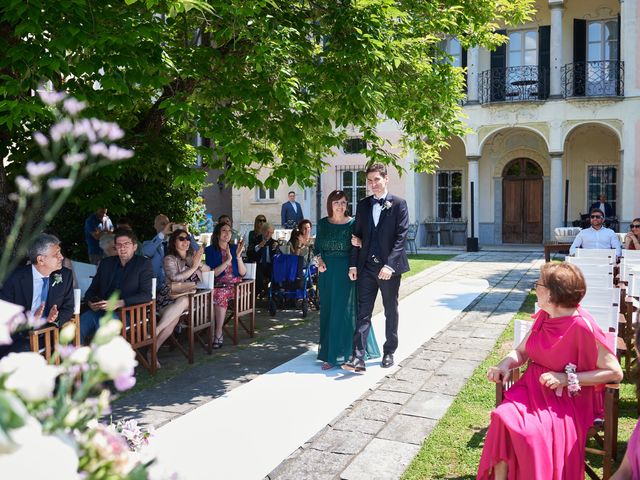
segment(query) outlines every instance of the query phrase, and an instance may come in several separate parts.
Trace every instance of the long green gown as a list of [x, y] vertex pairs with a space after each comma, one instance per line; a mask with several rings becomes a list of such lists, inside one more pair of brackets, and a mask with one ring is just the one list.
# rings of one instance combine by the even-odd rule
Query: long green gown
[[[320, 254], [327, 267], [326, 272], [320, 273], [318, 284], [321, 304], [320, 313], [320, 340], [318, 356], [319, 360], [335, 365], [348, 360], [352, 354], [357, 310], [357, 295], [356, 282], [350, 280], [348, 276], [351, 247], [351, 237], [353, 229], [354, 219], [345, 224], [331, 224], [326, 217], [318, 222], [315, 244], [315, 251]], [[380, 357], [380, 353], [373, 329], [371, 327], [366, 347], [367, 358], [375, 358]]]

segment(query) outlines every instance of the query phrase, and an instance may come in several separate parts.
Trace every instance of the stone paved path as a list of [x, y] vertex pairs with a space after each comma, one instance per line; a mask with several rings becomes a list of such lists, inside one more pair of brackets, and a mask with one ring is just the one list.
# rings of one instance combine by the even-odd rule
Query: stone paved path
[[[542, 252], [504, 251], [498, 252], [482, 251], [477, 253], [463, 253], [402, 282], [400, 294], [401, 299], [434, 281], [454, 281], [458, 279], [486, 279], [491, 286], [442, 331], [402, 362], [399, 369], [365, 394], [304, 445], [293, 453], [265, 478], [272, 480], [297, 479], [398, 479], [418, 451], [422, 442], [445, 412], [474, 369], [486, 356], [527, 295], [531, 283], [537, 278]], [[307, 324], [286, 330], [241, 348], [225, 348], [224, 354], [187, 370], [175, 378], [158, 384], [151, 388], [124, 397], [114, 403], [113, 418], [135, 417], [143, 424], [158, 427], [218, 397], [308, 350], [318, 339], [318, 321], [315, 312]], [[383, 309], [379, 298], [374, 314]]]
[[541, 262], [539, 253], [488, 252], [461, 255], [426, 272], [403, 286], [402, 296], [433, 281], [440, 280], [453, 281], [466, 278], [485, 278], [491, 287], [442, 331], [427, 342], [401, 364], [401, 368], [365, 394], [313, 438], [284, 461], [265, 478], [272, 480], [299, 479], [390, 480], [399, 478], [420, 449], [421, 444], [444, 414], [475, 369], [485, 358], [508, 323], [521, 306], [538, 274], [538, 267]]

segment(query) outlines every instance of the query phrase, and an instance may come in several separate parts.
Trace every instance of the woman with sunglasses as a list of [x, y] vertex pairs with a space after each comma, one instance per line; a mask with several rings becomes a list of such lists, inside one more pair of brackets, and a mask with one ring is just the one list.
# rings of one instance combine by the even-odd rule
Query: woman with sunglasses
[[171, 299], [170, 292], [172, 283], [196, 283], [202, 280], [202, 272], [209, 271], [209, 267], [202, 264], [203, 249], [194, 250], [189, 233], [185, 229], [179, 228], [172, 232], [167, 243], [167, 253], [163, 260], [163, 264], [165, 276], [165, 284], [160, 288], [156, 304], [161, 317], [157, 327], [158, 349], [168, 338], [172, 333], [182, 314], [188, 307], [189, 303], [186, 295]]
[[261, 234], [263, 226], [267, 221], [265, 215], [256, 215], [254, 222], [254, 228], [248, 233], [248, 237], [247, 258], [249, 262], [257, 262], [260, 260], [257, 252], [256, 251], [255, 246], [262, 241], [262, 234]]
[[207, 264], [214, 272], [215, 281], [214, 298], [214, 307], [215, 327], [213, 348], [221, 348], [223, 344], [223, 324], [229, 302], [234, 298], [234, 284], [241, 282], [246, 272], [246, 267], [243, 262], [242, 255], [244, 248], [244, 243], [242, 239], [236, 244], [231, 245], [232, 229], [227, 223], [218, 223], [213, 232], [210, 245], [205, 250]]
[[640, 218], [634, 218], [630, 225], [630, 232], [626, 234], [623, 247], [624, 249], [633, 250], [640, 250]]
[[[321, 366], [322, 370], [327, 370], [348, 360], [352, 354], [357, 308], [356, 282], [349, 279], [349, 264], [352, 247], [351, 240], [355, 219], [346, 214], [348, 203], [345, 193], [339, 189], [329, 193], [327, 201], [328, 216], [323, 218], [318, 222], [315, 246], [320, 274], [318, 284], [321, 301], [320, 318], [320, 337], [318, 359], [323, 362]], [[376, 358], [380, 356], [380, 352], [372, 329], [371, 329], [366, 347], [367, 358]]]

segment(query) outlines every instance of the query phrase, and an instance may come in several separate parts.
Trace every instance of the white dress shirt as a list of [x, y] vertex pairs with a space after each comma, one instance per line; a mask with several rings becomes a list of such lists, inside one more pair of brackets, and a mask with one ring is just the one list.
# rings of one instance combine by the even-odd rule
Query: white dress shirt
[[32, 265], [32, 271], [33, 291], [31, 308], [31, 312], [35, 312], [39, 308], [41, 304], [41, 297], [42, 293], [43, 281], [44, 276]]
[[288, 202], [291, 204], [295, 213], [297, 213], [297, 207], [296, 202], [290, 202], [292, 201]]
[[603, 226], [603, 227], [597, 230], [592, 227], [583, 230], [577, 235], [572, 244], [569, 251], [570, 255], [574, 255], [577, 248], [596, 249], [615, 249], [617, 257], [621, 257], [621, 246], [618, 237], [614, 231]]
[[[382, 207], [379, 203], [375, 203], [372, 207], [372, 213], [374, 224], [377, 227], [380, 217], [382, 211]], [[376, 197], [374, 194], [373, 198], [377, 201], [381, 198], [386, 198], [388, 194], [388, 190], [385, 190], [383, 195], [381, 196], [383, 197]]]

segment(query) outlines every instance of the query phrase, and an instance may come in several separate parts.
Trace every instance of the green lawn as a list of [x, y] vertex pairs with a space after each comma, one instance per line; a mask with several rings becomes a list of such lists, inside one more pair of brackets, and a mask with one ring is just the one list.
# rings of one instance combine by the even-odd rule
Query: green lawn
[[426, 269], [432, 267], [440, 262], [448, 260], [456, 256], [457, 255], [435, 254], [413, 254], [408, 256], [409, 259], [410, 271], [403, 275], [403, 279], [417, 274]]
[[[485, 374], [489, 367], [497, 363], [511, 347], [511, 342], [513, 335], [513, 321], [496, 343], [495, 347], [489, 356], [475, 371], [446, 414], [423, 444], [419, 453], [403, 476], [403, 480], [432, 479], [475, 479], [490, 413], [495, 404], [495, 386], [486, 380]], [[620, 389], [620, 403], [618, 441], [618, 460], [622, 459], [629, 438], [637, 420], [635, 390], [634, 385], [625, 380]], [[524, 303], [520, 311], [514, 318], [528, 318], [533, 311], [535, 296], [531, 293]], [[591, 465], [602, 465], [598, 460], [594, 460]]]

